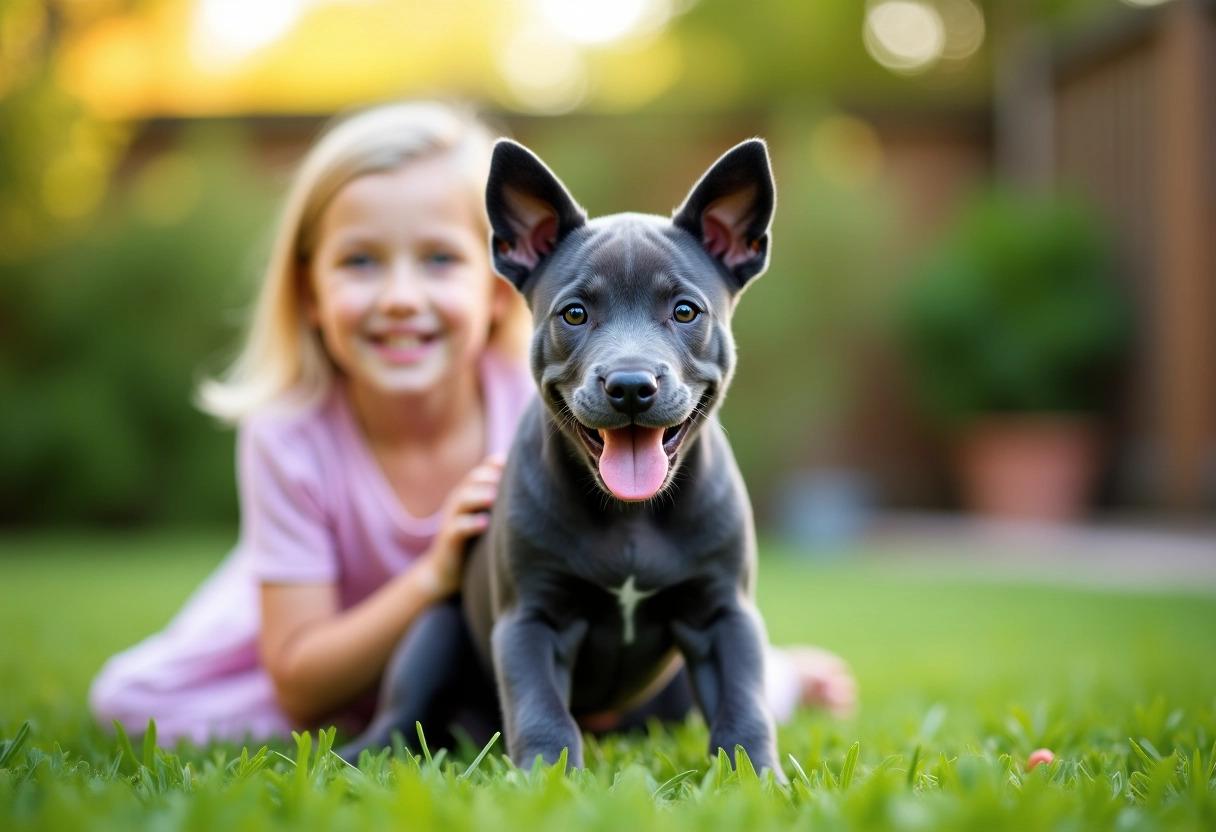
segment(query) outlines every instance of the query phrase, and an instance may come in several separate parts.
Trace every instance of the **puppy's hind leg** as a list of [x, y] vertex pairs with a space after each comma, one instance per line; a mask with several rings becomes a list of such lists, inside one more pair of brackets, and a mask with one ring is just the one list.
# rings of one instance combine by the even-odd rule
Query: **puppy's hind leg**
[[409, 746], [416, 743], [416, 723], [421, 723], [428, 736], [428, 746], [438, 747], [449, 743], [447, 722], [452, 713], [453, 690], [465, 674], [466, 666], [476, 659], [458, 599], [432, 606], [418, 617], [396, 648], [386, 667], [374, 718], [364, 732], [335, 752], [352, 765], [365, 748], [375, 752], [391, 744], [392, 731], [400, 731]]

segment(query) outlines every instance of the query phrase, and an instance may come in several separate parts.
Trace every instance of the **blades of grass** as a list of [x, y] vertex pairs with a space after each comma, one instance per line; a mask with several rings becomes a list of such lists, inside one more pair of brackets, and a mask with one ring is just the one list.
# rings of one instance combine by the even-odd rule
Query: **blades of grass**
[[1147, 753], [1145, 749], [1134, 740], [1129, 737], [1129, 742], [1133, 750], [1142, 763], [1146, 771], [1150, 772], [1155, 769], [1157, 762]]
[[953, 765], [953, 761], [947, 758], [944, 752], [939, 753], [938, 770], [939, 770], [938, 781], [940, 786], [955, 789], [959, 788], [959, 781]]
[[914, 786], [916, 781], [917, 771], [920, 762], [921, 748], [920, 744], [917, 744], [914, 749], [912, 760], [907, 773], [907, 782], [909, 786]]
[[1142, 737], [1139, 742], [1140, 747], [1156, 761], [1160, 761], [1163, 756], [1147, 738]]
[[297, 785], [302, 788], [311, 773], [312, 743], [311, 732], [305, 731], [301, 733], [292, 732], [293, 739], [295, 739], [297, 747], [297, 764], [293, 775]]
[[679, 770], [667, 755], [663, 753], [660, 749], [655, 748], [652, 753], [658, 759], [674, 772], [679, 772]]
[[142, 763], [144, 767], [151, 769], [155, 760], [157, 745], [157, 733], [155, 720], [150, 717], [143, 740], [143, 746]]
[[6, 768], [9, 760], [13, 758], [23, 745], [27, 739], [30, 729], [30, 720], [25, 720], [18, 729], [13, 739], [7, 740], [2, 744], [0, 744], [0, 769]]
[[1167, 757], [1162, 759], [1160, 764], [1150, 777], [1150, 786], [1146, 800], [1147, 804], [1153, 807], [1160, 807], [1167, 796], [1171, 796], [1177, 793], [1175, 782], [1178, 763], [1178, 752], [1174, 751]]
[[890, 770], [894, 770], [895, 768], [903, 759], [902, 755], [896, 754], [889, 755], [874, 768], [870, 775], [871, 779], [881, 775]]
[[791, 753], [788, 757], [799, 777], [809, 789], [811, 785], [811, 781], [797, 760], [796, 760]]
[[1011, 754], [1001, 754], [998, 759], [998, 763], [1004, 773], [1006, 782], [1008, 785], [1016, 790], [1021, 790], [1023, 783], [1021, 767]]
[[25, 771], [16, 781], [16, 785], [19, 787], [30, 781], [34, 773], [41, 764], [49, 759], [47, 754], [40, 749], [34, 747], [26, 748], [25, 759]]
[[416, 721], [415, 726], [422, 753], [427, 763], [428, 767], [433, 768], [433, 759], [426, 742], [423, 729], [421, 725], [420, 721]]
[[1142, 803], [1146, 800], [1151, 783], [1149, 777], [1142, 771], [1131, 772], [1131, 774], [1128, 779], [1128, 786], [1137, 800]]
[[734, 750], [735, 752], [735, 769], [741, 782], [754, 782], [758, 780], [758, 776], [755, 767], [745, 749], [740, 745], [736, 745]]
[[120, 747], [120, 758], [129, 760], [134, 772], [138, 771], [140, 764], [140, 757], [136, 756], [128, 735], [122, 725], [118, 720], [114, 720], [113, 723]]
[[501, 736], [501, 732], [496, 732], [474, 760], [458, 778], [462, 780], [467, 780], [477, 769], [490, 750]]
[[848, 789], [853, 777], [859, 753], [859, 741], [856, 741], [850, 748], [846, 756], [842, 769], [840, 781], [841, 790], [843, 791]]
[[327, 757], [333, 746], [336, 735], [336, 726], [331, 726], [327, 729], [318, 731], [318, 743], [316, 755], [316, 760], [319, 762], [323, 757]]
[[697, 774], [697, 769], [692, 769], [681, 772], [670, 778], [659, 786], [651, 795], [652, 800], [655, 800], [666, 795], [672, 791], [687, 779], [693, 775]]
[[730, 778], [733, 774], [733, 770], [729, 758], [725, 749], [719, 746], [717, 757], [717, 765], [715, 786], [720, 789]]
[[825, 758], [821, 763], [821, 767], [823, 774], [825, 787], [833, 791], [839, 791], [839, 781], [831, 771]]
[[327, 752], [327, 756], [336, 760], [345, 769], [352, 770], [362, 775], [363, 773], [358, 766], [351, 763], [331, 749]]
[[270, 754], [268, 746], [262, 746], [252, 757], [248, 757], [248, 748], [242, 748], [242, 754], [235, 772], [235, 782], [244, 782], [261, 770], [270, 760]]

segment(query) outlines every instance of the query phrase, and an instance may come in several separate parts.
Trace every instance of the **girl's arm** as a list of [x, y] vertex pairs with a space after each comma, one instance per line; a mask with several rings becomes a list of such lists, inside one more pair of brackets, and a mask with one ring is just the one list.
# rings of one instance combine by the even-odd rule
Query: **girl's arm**
[[341, 611], [337, 584], [262, 584], [261, 659], [274, 685], [280, 705], [291, 719], [305, 725], [337, 710], [377, 683], [396, 645], [422, 610], [458, 590], [464, 550], [469, 538], [483, 531], [495, 496], [502, 463], [492, 459], [476, 467], [449, 496], [441, 529], [428, 553], [405, 572], [400, 573], [355, 606]]

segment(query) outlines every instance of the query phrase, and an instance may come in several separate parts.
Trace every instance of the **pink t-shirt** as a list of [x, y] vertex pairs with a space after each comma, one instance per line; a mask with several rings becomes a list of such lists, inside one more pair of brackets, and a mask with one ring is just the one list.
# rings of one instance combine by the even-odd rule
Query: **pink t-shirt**
[[[260, 583], [336, 583], [342, 609], [358, 603], [425, 552], [439, 528], [440, 514], [417, 519], [405, 511], [363, 437], [340, 383], [317, 408], [292, 415], [261, 414], [241, 425], [236, 448], [242, 527], [237, 546], [164, 630], [110, 659], [95, 679], [90, 694], [91, 709], [104, 726], [116, 718], [132, 730], [143, 730], [149, 717], [156, 719], [159, 736], [170, 741], [182, 736], [201, 742], [214, 738], [239, 739], [285, 733], [293, 727], [277, 705], [272, 685], [259, 661]], [[524, 366], [487, 351], [480, 364], [486, 419], [485, 453], [506, 454], [522, 412], [534, 394], [534, 383]]]

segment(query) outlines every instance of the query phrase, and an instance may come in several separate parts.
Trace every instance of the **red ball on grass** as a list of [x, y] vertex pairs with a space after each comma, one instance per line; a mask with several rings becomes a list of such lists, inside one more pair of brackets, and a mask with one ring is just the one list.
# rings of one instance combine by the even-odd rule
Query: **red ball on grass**
[[1050, 764], [1054, 759], [1054, 753], [1049, 749], [1043, 747], [1032, 752], [1027, 759], [1027, 771], [1030, 771], [1040, 764]]

